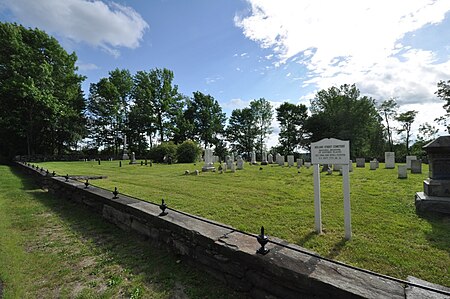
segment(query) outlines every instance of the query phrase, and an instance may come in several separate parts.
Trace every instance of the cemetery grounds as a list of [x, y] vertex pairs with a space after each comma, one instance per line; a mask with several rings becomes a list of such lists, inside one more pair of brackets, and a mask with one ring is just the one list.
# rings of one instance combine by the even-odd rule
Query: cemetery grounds
[[[252, 166], [245, 162], [244, 170], [239, 170], [235, 173], [201, 172], [202, 164], [155, 164], [151, 167], [125, 163], [119, 168], [119, 161], [83, 162], [45, 162], [37, 165], [61, 175], [104, 175], [107, 179], [91, 180], [91, 184], [111, 190], [117, 187], [120, 193], [157, 203], [164, 199], [169, 207], [220, 222], [243, 231], [257, 234], [263, 224], [267, 235], [278, 237], [316, 252], [325, 257], [335, 259], [359, 267], [403, 279], [409, 275], [450, 287], [450, 216], [420, 216], [415, 213], [414, 198], [415, 192], [423, 191], [423, 180], [428, 177], [428, 165], [423, 164], [423, 174], [412, 174], [408, 171], [408, 179], [397, 179], [397, 169], [385, 169], [382, 162], [377, 170], [369, 170], [369, 164], [364, 168], [356, 168], [355, 162], [350, 177], [352, 227], [352, 241], [344, 240], [344, 219], [342, 185], [342, 177], [336, 171], [331, 175], [321, 174], [321, 191], [323, 235], [317, 235], [314, 231], [314, 216], [313, 169], [269, 165], [265, 166]], [[201, 175], [191, 175], [197, 168]], [[255, 239], [255, 250], [259, 247]], [[187, 169], [190, 175], [184, 174]]]

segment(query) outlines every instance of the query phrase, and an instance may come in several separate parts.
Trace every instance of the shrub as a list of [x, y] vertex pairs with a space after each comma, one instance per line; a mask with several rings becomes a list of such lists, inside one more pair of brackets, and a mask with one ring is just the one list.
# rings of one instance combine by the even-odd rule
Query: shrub
[[197, 143], [193, 141], [189, 140], [187, 140], [178, 146], [177, 150], [177, 154], [178, 162], [181, 163], [191, 163], [196, 162], [201, 153], [201, 150]]
[[168, 162], [169, 158], [174, 163], [176, 159], [177, 147], [173, 142], [164, 142], [159, 145], [150, 149], [149, 154], [150, 159], [157, 163]]

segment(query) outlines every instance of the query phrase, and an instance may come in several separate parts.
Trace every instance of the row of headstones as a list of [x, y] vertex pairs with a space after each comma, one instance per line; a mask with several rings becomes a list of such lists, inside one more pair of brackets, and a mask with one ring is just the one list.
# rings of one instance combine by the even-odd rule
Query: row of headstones
[[[407, 178], [407, 170], [411, 170], [411, 173], [418, 174], [422, 173], [422, 161], [415, 156], [406, 156], [406, 165], [398, 165], [398, 178]], [[385, 152], [385, 169], [395, 169], [395, 152]], [[369, 162], [370, 170], [376, 170], [379, 166], [379, 162], [375, 159]], [[356, 167], [360, 167], [365, 168], [365, 158], [356, 158]]]

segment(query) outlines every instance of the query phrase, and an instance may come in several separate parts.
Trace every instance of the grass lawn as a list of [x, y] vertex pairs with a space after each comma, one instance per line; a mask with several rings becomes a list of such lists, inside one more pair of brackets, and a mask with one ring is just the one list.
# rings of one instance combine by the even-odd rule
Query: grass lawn
[[164, 250], [155, 249], [136, 235], [122, 231], [99, 216], [69, 202], [54, 197], [33, 185], [30, 179], [6, 166], [0, 165], [0, 297], [7, 298], [233, 298], [240, 297], [206, 275], [179, 261], [176, 256], [169, 254]]
[[397, 169], [384, 169], [384, 163], [375, 171], [355, 167], [350, 176], [353, 240], [344, 241], [344, 229], [342, 177], [335, 173], [330, 176], [321, 174], [323, 235], [314, 234], [313, 178], [312, 169], [302, 168], [300, 174], [295, 167], [264, 166], [262, 171], [259, 166], [245, 165], [245, 169], [234, 173], [202, 173], [198, 176], [184, 174], [184, 170], [201, 170], [201, 164], [184, 164], [143, 166], [123, 164], [120, 168], [117, 161], [102, 161], [100, 166], [97, 162], [46, 162], [38, 165], [62, 175], [107, 175], [107, 179], [95, 180], [90, 183], [112, 190], [117, 185], [119, 192], [157, 203], [163, 198], [170, 207], [218, 221], [248, 232], [258, 233], [261, 225], [265, 226], [267, 235], [276, 236], [314, 251], [324, 256], [385, 274], [404, 279], [410, 275], [450, 287], [450, 217], [420, 217], [415, 213], [414, 198], [415, 191], [423, 191], [422, 181], [428, 176], [428, 166], [424, 165], [423, 174], [408, 174], [408, 179], [397, 180]]

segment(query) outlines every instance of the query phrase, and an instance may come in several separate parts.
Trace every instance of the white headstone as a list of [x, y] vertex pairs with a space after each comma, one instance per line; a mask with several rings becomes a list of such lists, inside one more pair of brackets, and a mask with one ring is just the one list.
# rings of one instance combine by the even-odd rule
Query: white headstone
[[276, 161], [279, 166], [284, 166], [285, 162], [285, 160], [284, 156], [281, 156], [281, 155], [277, 153], [276, 157]]
[[128, 160], [129, 158], [128, 154], [127, 153], [127, 140], [126, 135], [124, 135], [124, 139], [123, 152], [122, 160]]
[[231, 168], [231, 164], [233, 163], [230, 156], [226, 156], [226, 164], [227, 168]]
[[385, 168], [390, 169], [394, 169], [395, 167], [395, 152], [385, 152]]
[[334, 164], [333, 167], [333, 171], [341, 171], [342, 169], [342, 164]]
[[244, 167], [244, 162], [241, 156], [239, 154], [237, 157], [237, 168], [238, 170], [242, 170]]
[[251, 164], [257, 164], [256, 161], [256, 154], [254, 150], [251, 154]]
[[406, 165], [407, 169], [411, 169], [411, 162], [412, 160], [416, 160], [418, 158], [415, 156], [406, 156]]
[[131, 155], [130, 164], [136, 164], [135, 153], [136, 152], [132, 152]]
[[261, 165], [267, 165], [268, 163], [267, 159], [267, 155], [266, 151], [263, 151], [262, 156]]
[[268, 154], [268, 164], [272, 164], [273, 162], [273, 155], [272, 154]]
[[304, 164], [307, 169], [309, 169], [311, 166], [311, 162], [305, 162]]
[[294, 166], [294, 157], [293, 155], [289, 155], [287, 156], [288, 166]]
[[235, 173], [236, 171], [236, 165], [233, 161], [230, 166], [230, 168], [231, 172]]
[[215, 167], [213, 165], [213, 153], [212, 149], [208, 148], [206, 148], [204, 157], [205, 163], [203, 167], [202, 166], [202, 171], [210, 171], [214, 169], [215, 171]]
[[400, 179], [407, 178], [407, 166], [405, 165], [398, 165], [398, 178]]

